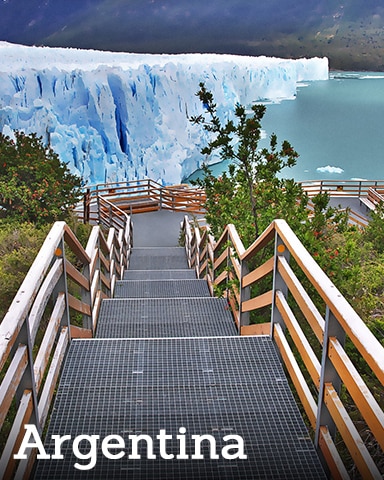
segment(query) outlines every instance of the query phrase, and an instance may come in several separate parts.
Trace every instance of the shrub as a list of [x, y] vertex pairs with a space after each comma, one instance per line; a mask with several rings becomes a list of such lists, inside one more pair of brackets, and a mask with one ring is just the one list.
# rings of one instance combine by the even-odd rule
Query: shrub
[[62, 163], [56, 153], [49, 147], [45, 147], [42, 142], [35, 134], [27, 135], [21, 132], [15, 132], [15, 141], [0, 133], [0, 218], [15, 218], [22, 222], [31, 222], [39, 224], [50, 222], [64, 218], [81, 197], [81, 179], [70, 172], [66, 164]]

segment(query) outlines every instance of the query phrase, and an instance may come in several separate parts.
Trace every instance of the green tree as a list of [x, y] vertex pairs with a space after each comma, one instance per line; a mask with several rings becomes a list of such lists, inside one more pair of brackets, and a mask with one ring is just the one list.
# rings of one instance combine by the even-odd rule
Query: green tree
[[214, 150], [218, 150], [222, 159], [231, 161], [228, 171], [218, 178], [214, 177], [207, 166], [203, 166], [204, 176], [195, 182], [205, 189], [207, 196], [206, 217], [214, 235], [219, 235], [227, 223], [234, 223], [244, 243], [249, 245], [269, 224], [274, 218], [284, 218], [293, 226], [303, 221], [306, 217], [307, 198], [300, 185], [291, 179], [279, 178], [279, 174], [283, 168], [295, 166], [298, 155], [289, 142], [285, 140], [279, 148], [276, 135], [271, 135], [268, 148], [259, 148], [262, 132], [261, 122], [266, 110], [266, 106], [259, 104], [253, 105], [249, 115], [244, 106], [236, 104], [234, 114], [235, 120], [229, 120], [223, 125], [217, 114], [217, 109], [212, 93], [206, 89], [204, 83], [200, 83], [200, 89], [196, 94], [201, 101], [205, 110], [204, 114], [190, 118], [193, 123], [202, 125], [204, 129], [213, 136], [201, 154], [210, 155]]
[[370, 213], [371, 219], [364, 233], [364, 239], [372, 244], [374, 249], [380, 254], [384, 254], [384, 203], [382, 202], [377, 205], [375, 210]]
[[21, 221], [28, 221], [38, 224], [50, 222], [64, 218], [80, 198], [81, 194], [81, 178], [71, 173], [67, 165], [61, 162], [57, 154], [49, 147], [44, 146], [40, 138], [35, 134], [27, 135], [21, 132], [15, 132], [15, 141], [0, 133], [0, 218], [15, 218]]

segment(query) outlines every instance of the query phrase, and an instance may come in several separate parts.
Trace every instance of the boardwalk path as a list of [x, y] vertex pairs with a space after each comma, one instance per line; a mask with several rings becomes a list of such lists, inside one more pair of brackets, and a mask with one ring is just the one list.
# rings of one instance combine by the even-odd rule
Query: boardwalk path
[[[52, 435], [71, 435], [71, 440], [64, 442], [61, 449], [64, 460], [39, 460], [34, 479], [168, 479], [258, 479], [305, 480], [326, 478], [290, 390], [274, 346], [269, 337], [239, 337], [224, 299], [212, 298], [204, 281], [195, 279], [188, 268], [184, 250], [177, 245], [181, 215], [167, 212], [134, 216], [134, 248], [129, 269], [116, 290], [118, 298], [103, 301], [96, 340], [73, 340], [68, 354], [58, 390], [45, 445], [48, 453], [54, 452]], [[120, 453], [122, 458], [108, 459], [99, 446], [107, 435], [117, 435], [123, 439], [125, 446], [110, 450], [114, 454]], [[74, 450], [72, 442], [77, 435], [98, 435], [93, 452], [89, 440], [81, 443], [84, 459]], [[191, 459], [197, 448], [191, 435], [210, 435], [202, 442], [201, 459]], [[139, 459], [130, 459], [132, 437], [147, 435], [138, 444]], [[157, 439], [163, 429], [170, 438], [165, 440]], [[244, 443], [244, 458], [238, 458], [241, 448], [240, 438]], [[75, 467], [76, 462], [82, 466], [94, 466], [84, 471]], [[237, 445], [233, 450], [222, 450], [228, 444]], [[152, 449], [148, 445], [153, 445], [153, 459], [148, 459]], [[177, 455], [190, 457], [181, 460]]]

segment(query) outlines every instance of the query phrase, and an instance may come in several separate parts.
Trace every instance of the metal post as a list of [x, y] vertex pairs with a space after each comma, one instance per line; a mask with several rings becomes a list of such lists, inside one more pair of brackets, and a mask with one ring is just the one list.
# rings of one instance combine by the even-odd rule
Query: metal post
[[[67, 326], [70, 333], [70, 317], [68, 295], [67, 276], [66, 272], [65, 251], [65, 246], [63, 238], [62, 238], [57, 248], [55, 253], [57, 258], [61, 258], [63, 263], [63, 273], [60, 279], [57, 283], [54, 291], [55, 293], [54, 297], [57, 297], [57, 293], [63, 292], [65, 296], [65, 311], [62, 318], [61, 322], [61, 326]], [[69, 334], [69, 340], [71, 337]]]
[[98, 224], [101, 225], [101, 213], [100, 202], [100, 198], [97, 192], [97, 198], [96, 196], [97, 202], [97, 212]]
[[281, 291], [286, 299], [288, 295], [288, 288], [283, 279], [278, 271], [278, 260], [279, 256], [285, 257], [288, 263], [291, 255], [280, 237], [276, 231], [275, 238], [274, 266], [273, 277], [272, 302], [271, 319], [271, 330], [270, 335], [273, 336], [274, 327], [274, 323], [280, 324], [284, 332], [286, 328], [285, 323], [276, 305], [275, 299], [277, 291]]
[[109, 227], [112, 227], [113, 225], [113, 216], [112, 207], [113, 206], [109, 205]]
[[227, 232], [226, 246], [227, 250], [226, 267], [227, 272], [226, 279], [226, 295], [228, 303], [230, 299], [230, 289], [229, 285], [230, 277], [230, 258], [231, 254], [230, 241], [230, 235], [228, 230]]
[[321, 367], [321, 371], [319, 393], [317, 418], [316, 422], [315, 445], [317, 449], [319, 449], [320, 427], [326, 424], [332, 437], [335, 438], [336, 430], [336, 426], [324, 402], [324, 392], [325, 384], [330, 383], [339, 395], [340, 394], [341, 384], [341, 380], [328, 355], [329, 339], [331, 337], [336, 337], [342, 345], [344, 345], [345, 339], [345, 333], [334, 315], [327, 305], [326, 314], [324, 335]]
[[87, 329], [89, 329], [93, 331], [92, 310], [93, 305], [92, 304], [91, 292], [90, 271], [90, 265], [88, 264], [84, 266], [83, 271], [84, 276], [86, 277], [89, 283], [89, 290], [86, 289], [82, 287], [81, 290], [81, 298], [82, 302], [90, 306], [91, 312], [91, 318], [87, 315], [83, 315], [83, 327]]
[[16, 393], [16, 397], [17, 404], [19, 403], [25, 390], [30, 390], [32, 394], [33, 407], [29, 423], [36, 425], [38, 431], [40, 435], [42, 434], [39, 416], [38, 404], [38, 400], [34, 370], [33, 349], [30, 332], [29, 317], [27, 317], [20, 331], [18, 338], [18, 343], [27, 346], [28, 365], [21, 380]]
[[201, 242], [200, 233], [197, 227], [195, 225], [194, 229], [195, 249], [194, 247], [195, 265], [195, 269], [197, 277], [199, 277], [200, 267], [200, 240]]
[[159, 199], [160, 203], [160, 210], [162, 209], [163, 203], [163, 188], [164, 187], [160, 186], [160, 195]]
[[241, 336], [241, 326], [249, 325], [250, 321], [250, 312], [243, 312], [243, 303], [250, 299], [250, 286], [243, 288], [243, 279], [249, 272], [249, 266], [247, 261], [242, 261], [240, 268], [240, 294], [239, 317], [239, 332]]
[[90, 190], [91, 189], [87, 188], [83, 198], [83, 211], [84, 209], [83, 216], [83, 222], [84, 224], [89, 223], [90, 215]]

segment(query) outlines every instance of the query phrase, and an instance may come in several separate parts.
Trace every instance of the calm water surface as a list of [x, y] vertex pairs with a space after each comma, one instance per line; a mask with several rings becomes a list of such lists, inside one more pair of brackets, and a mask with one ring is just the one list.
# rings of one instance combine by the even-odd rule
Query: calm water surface
[[[286, 100], [278, 104], [269, 104], [262, 125], [268, 136], [275, 131], [280, 144], [283, 140], [288, 140], [300, 155], [296, 167], [282, 171], [284, 177], [294, 177], [297, 181], [323, 179], [341, 180], [362, 179], [384, 179], [384, 75], [375, 73], [331, 73], [329, 80], [312, 82], [298, 88], [296, 100]], [[219, 175], [226, 167], [226, 163], [214, 166], [214, 174]]]

